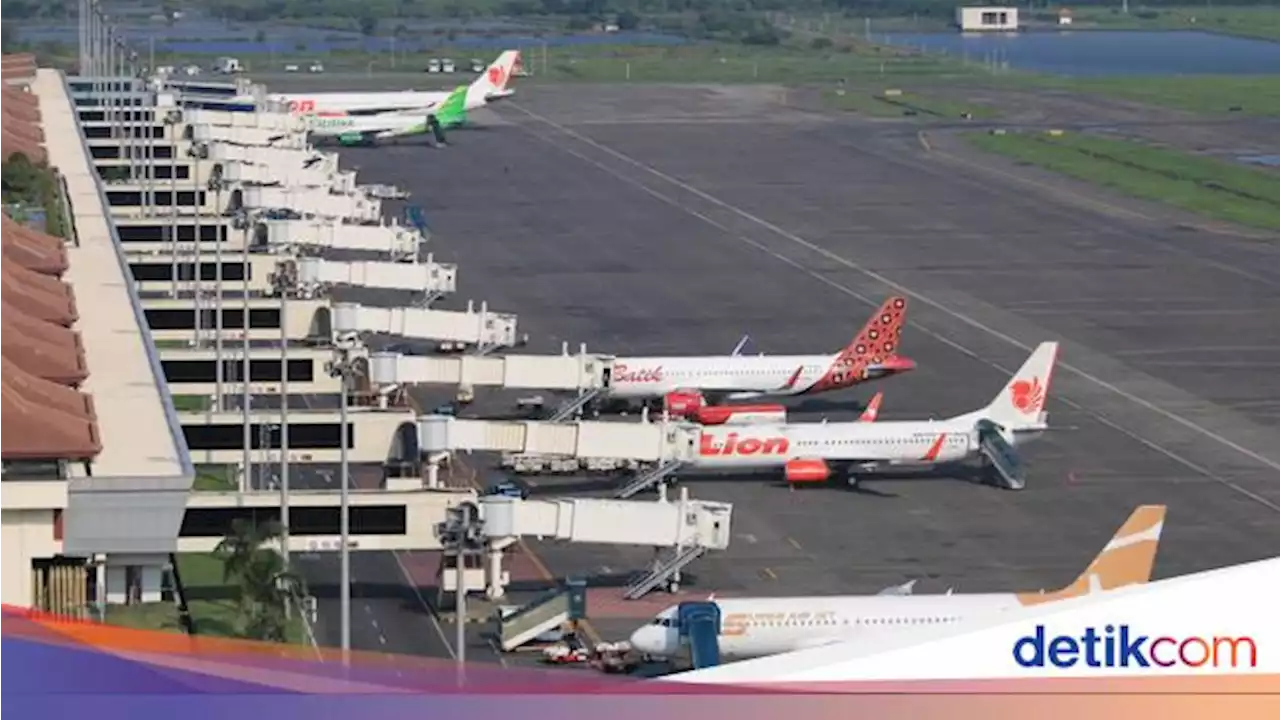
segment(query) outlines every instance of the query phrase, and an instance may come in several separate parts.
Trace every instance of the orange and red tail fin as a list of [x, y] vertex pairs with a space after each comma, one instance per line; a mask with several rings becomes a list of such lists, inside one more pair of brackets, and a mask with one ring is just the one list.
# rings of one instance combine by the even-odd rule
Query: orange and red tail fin
[[854, 338], [837, 356], [831, 368], [808, 392], [818, 392], [848, 387], [863, 381], [913, 369], [914, 363], [897, 355], [899, 339], [907, 317], [907, 298], [899, 296], [894, 296], [885, 301]]

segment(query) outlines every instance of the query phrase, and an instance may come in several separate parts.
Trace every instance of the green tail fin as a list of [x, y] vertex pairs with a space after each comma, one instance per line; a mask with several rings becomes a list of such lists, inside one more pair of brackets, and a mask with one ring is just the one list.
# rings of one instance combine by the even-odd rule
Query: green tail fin
[[453, 127], [463, 124], [466, 119], [466, 98], [468, 90], [467, 86], [459, 86], [449, 95], [445, 101], [435, 113], [438, 121], [445, 127]]

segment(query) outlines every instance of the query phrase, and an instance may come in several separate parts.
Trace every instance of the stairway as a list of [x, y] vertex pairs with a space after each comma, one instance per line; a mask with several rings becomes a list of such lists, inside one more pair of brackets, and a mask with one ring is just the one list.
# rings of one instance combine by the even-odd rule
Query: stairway
[[596, 388], [582, 394], [560, 407], [549, 419], [550, 422], [563, 422], [573, 417], [583, 408], [603, 392], [603, 388]]
[[685, 463], [681, 460], [668, 460], [658, 466], [642, 473], [632, 479], [618, 491], [615, 497], [619, 499], [627, 499], [656, 484], [673, 473]]
[[707, 552], [707, 547], [700, 545], [696, 545], [685, 548], [668, 561], [661, 562], [653, 569], [626, 587], [623, 593], [624, 598], [630, 600], [639, 599], [668, 581], [683, 569]]

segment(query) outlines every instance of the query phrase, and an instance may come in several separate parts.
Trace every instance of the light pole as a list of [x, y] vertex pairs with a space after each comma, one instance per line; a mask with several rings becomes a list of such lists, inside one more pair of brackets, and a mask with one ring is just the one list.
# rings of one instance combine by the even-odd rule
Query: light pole
[[248, 252], [250, 231], [256, 220], [251, 213], [241, 211], [236, 218], [236, 227], [242, 232], [243, 254], [242, 271], [246, 281], [241, 292], [242, 308], [242, 362], [241, 366], [243, 435], [243, 465], [241, 489], [244, 491], [252, 489], [253, 439], [250, 410], [251, 402], [251, 354], [250, 331], [250, 306], [247, 280], [249, 268]]
[[286, 246], [286, 259], [277, 263], [276, 270], [271, 277], [273, 288], [278, 296], [280, 304], [281, 377], [280, 382], [280, 499], [282, 534], [282, 554], [287, 567], [289, 560], [289, 492], [290, 488], [289, 465], [289, 341], [287, 330], [287, 316], [288, 296], [296, 286], [295, 267], [291, 248]]
[[348, 411], [348, 393], [352, 368], [352, 351], [355, 347], [355, 339], [346, 335], [335, 338], [334, 349], [334, 358], [329, 365], [330, 375], [340, 379], [340, 574], [341, 650], [344, 664], [348, 663], [351, 646], [350, 629], [351, 592], [350, 587], [349, 468], [348, 450], [349, 438]]
[[[169, 237], [171, 252], [171, 296], [177, 298], [179, 294], [180, 273], [178, 241], [177, 186], [176, 170], [177, 166], [177, 147], [176, 130], [182, 118], [181, 111], [174, 109], [167, 113], [164, 121], [166, 134], [169, 140], [170, 154], [169, 172], [170, 176], [170, 214]], [[195, 332], [196, 348], [201, 345], [201, 325], [199, 292], [198, 287], [194, 305], [195, 309]], [[199, 256], [199, 248], [197, 244], [196, 250], [197, 264]]]
[[456, 585], [455, 602], [455, 655], [457, 666], [457, 680], [460, 686], [465, 684], [466, 632], [467, 611], [466, 606], [467, 585], [466, 580], [466, 559], [483, 550], [484, 541], [483, 526], [478, 506], [468, 501], [448, 510], [447, 520], [436, 528], [437, 535], [440, 539], [446, 556], [452, 554], [455, 559]]

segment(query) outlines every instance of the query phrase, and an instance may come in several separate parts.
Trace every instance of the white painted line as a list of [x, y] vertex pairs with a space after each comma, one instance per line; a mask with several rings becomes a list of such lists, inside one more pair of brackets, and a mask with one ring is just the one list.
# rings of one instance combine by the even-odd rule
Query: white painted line
[[439, 636], [451, 659], [456, 659], [456, 651], [451, 645], [438, 619], [414, 582], [411, 575], [405, 567], [398, 552], [392, 551], [393, 556], [401, 572], [406, 583], [413, 592], [418, 601], [427, 614], [430, 621]]

